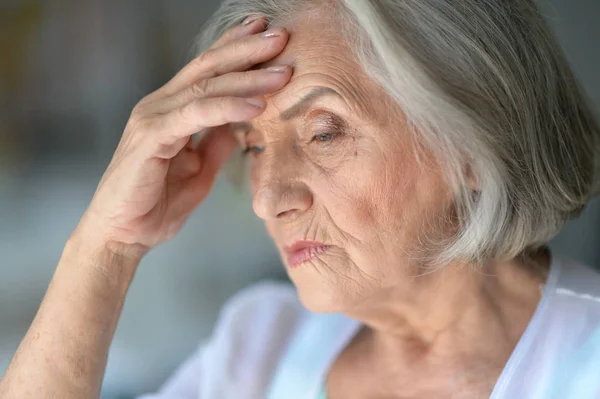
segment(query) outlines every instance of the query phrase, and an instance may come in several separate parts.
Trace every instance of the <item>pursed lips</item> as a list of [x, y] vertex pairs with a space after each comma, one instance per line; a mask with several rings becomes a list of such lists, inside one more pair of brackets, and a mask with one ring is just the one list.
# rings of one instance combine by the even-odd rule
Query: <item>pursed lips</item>
[[283, 248], [283, 249], [287, 256], [288, 264], [290, 268], [296, 268], [305, 263], [311, 260], [317, 256], [325, 253], [330, 246], [320, 242], [305, 240], [299, 240]]

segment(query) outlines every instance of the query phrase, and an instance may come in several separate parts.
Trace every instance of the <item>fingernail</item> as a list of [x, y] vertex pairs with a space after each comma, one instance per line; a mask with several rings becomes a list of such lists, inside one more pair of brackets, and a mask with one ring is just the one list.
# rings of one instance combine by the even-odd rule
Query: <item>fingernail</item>
[[249, 25], [254, 22], [260, 17], [256, 15], [252, 15], [250, 16], [249, 16], [243, 21], [241, 25], [245, 26]]
[[266, 68], [267, 69], [265, 70], [271, 73], [283, 73], [287, 71], [289, 67], [290, 66], [273, 66]]
[[283, 29], [279, 28], [274, 28], [276, 29], [270, 29], [263, 33], [263, 37], [266, 38], [272, 38], [281, 36]]
[[247, 100], [246, 98], [247, 103], [253, 106], [261, 109], [265, 107], [265, 102], [259, 99], [252, 98], [248, 98]]

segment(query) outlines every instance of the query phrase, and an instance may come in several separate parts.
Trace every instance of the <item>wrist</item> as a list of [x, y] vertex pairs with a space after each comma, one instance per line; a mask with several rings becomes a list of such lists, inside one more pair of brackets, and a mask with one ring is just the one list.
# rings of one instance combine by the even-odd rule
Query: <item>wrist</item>
[[112, 285], [128, 287], [141, 260], [147, 251], [147, 249], [140, 246], [123, 244], [100, 238], [93, 234], [87, 234], [78, 227], [68, 239], [64, 249], [61, 261], [79, 268], [84, 268], [103, 277]]
[[118, 258], [128, 262], [139, 263], [148, 251], [148, 248], [139, 244], [128, 244], [115, 241], [101, 236], [100, 234], [90, 233], [85, 230], [78, 227], [71, 235], [68, 239], [67, 244], [71, 247], [76, 248], [80, 253], [91, 257], [95, 257], [103, 255]]
[[88, 252], [92, 255], [96, 253], [110, 254], [116, 256], [126, 258], [133, 262], [139, 263], [143, 257], [149, 250], [149, 248], [140, 244], [123, 242], [114, 238], [112, 234], [107, 229], [102, 227], [105, 223], [103, 223], [96, 218], [93, 213], [88, 210], [82, 217], [78, 225], [69, 238], [69, 242], [83, 251]]

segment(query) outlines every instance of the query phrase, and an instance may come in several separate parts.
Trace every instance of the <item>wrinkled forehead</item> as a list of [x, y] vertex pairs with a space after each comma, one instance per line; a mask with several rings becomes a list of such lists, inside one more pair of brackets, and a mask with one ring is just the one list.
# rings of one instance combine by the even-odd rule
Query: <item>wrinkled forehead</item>
[[274, 21], [270, 24], [270, 28], [285, 28], [290, 34], [290, 39], [285, 49], [275, 60], [279, 62], [289, 62], [294, 63], [298, 60], [301, 60], [300, 66], [312, 63], [320, 64], [319, 60], [331, 56], [338, 57], [344, 54], [349, 60], [353, 58], [341, 33], [341, 27], [334, 18], [330, 18], [325, 15], [319, 16], [312, 14], [300, 14], [295, 18], [287, 20], [278, 20]]
[[293, 65], [294, 71], [290, 83], [279, 92], [269, 97], [276, 102], [281, 98], [289, 95], [292, 91], [300, 92], [309, 87], [320, 86], [330, 87], [342, 96], [354, 111], [365, 116], [373, 113], [369, 108], [375, 98], [381, 98], [382, 92], [363, 71], [341, 32], [339, 24], [326, 17], [320, 17], [312, 15], [308, 17], [300, 17], [288, 22], [274, 22], [270, 27], [282, 27], [287, 29], [290, 34], [290, 38], [288, 44], [282, 53], [272, 60], [257, 67], [261, 68], [276, 65]]

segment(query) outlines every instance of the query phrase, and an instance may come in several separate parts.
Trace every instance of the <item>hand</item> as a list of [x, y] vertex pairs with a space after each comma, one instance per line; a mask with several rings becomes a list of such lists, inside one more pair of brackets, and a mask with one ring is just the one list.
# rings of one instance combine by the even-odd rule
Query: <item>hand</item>
[[[265, 19], [258, 19], [248, 24], [236, 26], [229, 31], [210, 49], [191, 62], [164, 86], [141, 100], [134, 109], [112, 160], [101, 180], [94, 196], [76, 231], [96, 244], [114, 244], [145, 251], [173, 237], [180, 229], [190, 214], [207, 196], [218, 172], [235, 148], [236, 142], [229, 127], [230, 123], [249, 121], [264, 112], [265, 104], [260, 96], [280, 90], [291, 78], [291, 68], [248, 70], [257, 64], [267, 62], [282, 52], [289, 38], [288, 33], [281, 28], [263, 32], [266, 24]], [[203, 131], [208, 132], [196, 146], [192, 141], [191, 135]]]

